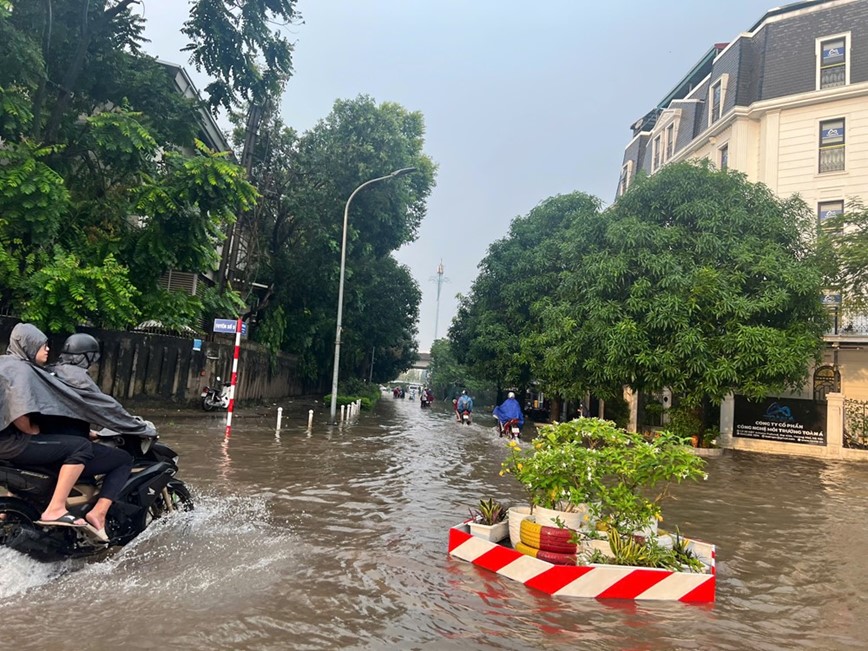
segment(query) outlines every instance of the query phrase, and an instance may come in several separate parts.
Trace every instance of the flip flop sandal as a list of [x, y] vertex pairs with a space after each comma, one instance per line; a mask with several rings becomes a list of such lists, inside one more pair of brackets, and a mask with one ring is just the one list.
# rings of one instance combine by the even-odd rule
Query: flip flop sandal
[[68, 512], [58, 518], [53, 520], [38, 520], [34, 523], [41, 526], [56, 526], [80, 528], [87, 526], [86, 523], [78, 524], [74, 521], [82, 519]]
[[97, 529], [89, 523], [85, 525], [85, 529], [87, 533], [101, 542], [109, 543], [109, 538], [106, 532], [105, 528]]

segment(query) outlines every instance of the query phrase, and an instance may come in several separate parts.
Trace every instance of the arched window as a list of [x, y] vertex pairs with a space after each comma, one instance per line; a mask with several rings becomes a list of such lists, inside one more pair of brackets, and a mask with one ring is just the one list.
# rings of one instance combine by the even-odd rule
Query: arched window
[[814, 400], [821, 401], [825, 401], [827, 392], [840, 392], [841, 383], [840, 372], [836, 367], [829, 365], [817, 367], [814, 373], [813, 380], [813, 390]]

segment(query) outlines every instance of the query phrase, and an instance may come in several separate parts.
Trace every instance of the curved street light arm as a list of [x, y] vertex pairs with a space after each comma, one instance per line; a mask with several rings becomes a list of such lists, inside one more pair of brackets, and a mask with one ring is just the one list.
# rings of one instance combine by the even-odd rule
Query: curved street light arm
[[342, 314], [346, 256], [346, 246], [349, 209], [353, 198], [364, 188], [375, 183], [396, 178], [415, 171], [416, 167], [408, 167], [396, 170], [387, 175], [368, 180], [357, 187], [350, 195], [345, 205], [343, 220], [340, 266], [338, 302], [336, 328], [334, 362], [330, 408], [330, 423], [336, 423], [336, 415], [340, 352], [342, 328]]

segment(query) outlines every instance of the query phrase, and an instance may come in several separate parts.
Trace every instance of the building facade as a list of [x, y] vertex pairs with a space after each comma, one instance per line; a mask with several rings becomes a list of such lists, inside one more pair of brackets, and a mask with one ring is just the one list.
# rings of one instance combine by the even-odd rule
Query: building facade
[[[732, 41], [713, 45], [661, 101], [631, 126], [632, 136], [626, 147], [616, 195], [624, 194], [639, 171], [652, 175], [667, 163], [693, 159], [709, 159], [719, 168], [732, 168], [745, 174], [750, 181], [763, 183], [780, 196], [798, 195], [816, 211], [818, 222], [841, 213], [852, 200], [868, 200], [868, 0], [808, 0], [769, 10], [759, 21]], [[868, 317], [835, 314], [834, 325], [827, 336], [823, 364], [811, 372], [811, 378], [799, 398], [824, 400], [827, 393], [843, 393], [847, 399], [868, 401]]]

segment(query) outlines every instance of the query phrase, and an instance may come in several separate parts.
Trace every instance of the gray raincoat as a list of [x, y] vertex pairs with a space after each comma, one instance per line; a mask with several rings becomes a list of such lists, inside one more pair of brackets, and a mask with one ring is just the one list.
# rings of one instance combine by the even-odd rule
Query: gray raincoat
[[82, 391], [35, 364], [35, 356], [48, 338], [32, 324], [20, 323], [13, 328], [7, 353], [0, 356], [0, 431], [4, 430], [19, 416], [34, 413], [78, 419], [121, 433], [154, 435], [153, 429], [145, 422], [132, 417], [112, 398], [99, 391]]

